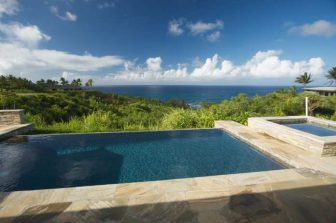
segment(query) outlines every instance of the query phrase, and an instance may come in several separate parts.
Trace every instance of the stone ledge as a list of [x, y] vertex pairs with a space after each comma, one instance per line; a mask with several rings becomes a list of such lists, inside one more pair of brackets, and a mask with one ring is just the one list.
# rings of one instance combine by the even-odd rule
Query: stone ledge
[[5, 139], [8, 138], [18, 135], [26, 133], [31, 131], [34, 129], [34, 125], [32, 124], [19, 124], [15, 125], [12, 125], [0, 126], [0, 141]]
[[320, 136], [312, 134], [302, 131], [288, 127], [281, 124], [300, 123], [304, 123], [304, 122], [317, 124], [328, 127], [334, 127], [336, 124], [336, 122], [324, 120], [308, 116], [286, 116], [282, 117], [254, 117], [248, 119], [248, 126], [258, 132], [270, 135], [270, 136], [286, 142], [321, 156], [336, 156], [336, 136]]
[[320, 155], [293, 145], [272, 137], [268, 135], [257, 132], [252, 128], [230, 121], [216, 121], [215, 124], [218, 128], [222, 128], [224, 131], [228, 132], [234, 136], [247, 143], [264, 153], [268, 154], [283, 163], [296, 168], [308, 168], [332, 174], [336, 176], [336, 157], [321, 157]]

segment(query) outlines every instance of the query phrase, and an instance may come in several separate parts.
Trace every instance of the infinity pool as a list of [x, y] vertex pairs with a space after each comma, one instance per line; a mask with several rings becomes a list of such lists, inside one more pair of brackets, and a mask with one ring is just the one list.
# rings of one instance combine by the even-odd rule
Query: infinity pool
[[0, 191], [8, 191], [27, 190], [108, 184], [157, 180], [216, 175], [259, 171], [280, 169], [284, 168], [278, 163], [257, 152], [248, 145], [240, 141], [219, 129], [203, 129], [201, 130], [162, 131], [155, 132], [83, 134], [45, 135], [24, 137], [20, 142], [6, 142], [0, 143]]
[[323, 127], [323, 126], [316, 125], [309, 123], [298, 123], [296, 124], [286, 124], [286, 126], [299, 130], [309, 133], [319, 136], [336, 136], [336, 129], [332, 128]]

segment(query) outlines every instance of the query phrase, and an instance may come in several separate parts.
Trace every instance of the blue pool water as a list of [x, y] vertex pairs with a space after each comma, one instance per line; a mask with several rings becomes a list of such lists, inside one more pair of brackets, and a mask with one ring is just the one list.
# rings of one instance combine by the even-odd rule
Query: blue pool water
[[286, 126], [299, 130], [309, 133], [319, 136], [336, 136], [336, 129], [328, 128], [312, 124], [308, 123], [298, 123], [296, 124], [286, 124]]
[[192, 130], [126, 133], [54, 135], [28, 136], [21, 142], [11, 143], [7, 142], [0, 144], [0, 191], [9, 191], [68, 187], [144, 181], [169, 179], [215, 175], [247, 172], [282, 169], [281, 165], [259, 153], [246, 144], [217, 129], [204, 129], [202, 130]]

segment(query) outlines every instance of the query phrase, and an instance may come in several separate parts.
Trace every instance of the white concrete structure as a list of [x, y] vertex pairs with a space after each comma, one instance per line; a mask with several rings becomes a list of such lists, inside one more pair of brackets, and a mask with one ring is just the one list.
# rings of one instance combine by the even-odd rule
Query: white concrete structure
[[312, 87], [310, 88], [304, 88], [304, 91], [313, 92], [321, 96], [336, 96], [336, 87]]
[[336, 122], [321, 119], [309, 116], [287, 116], [283, 117], [264, 117], [248, 118], [248, 126], [258, 132], [263, 133], [291, 144], [297, 146], [301, 148], [322, 156], [336, 156], [336, 136], [319, 136], [312, 134], [288, 127], [282, 124], [307, 123], [305, 122], [315, 124], [322, 126], [336, 128]]

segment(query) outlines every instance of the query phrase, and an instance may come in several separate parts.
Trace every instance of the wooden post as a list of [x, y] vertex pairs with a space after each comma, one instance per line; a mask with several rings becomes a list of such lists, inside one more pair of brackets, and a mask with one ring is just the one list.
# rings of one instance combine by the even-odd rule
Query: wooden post
[[309, 104], [308, 106], [309, 102], [308, 97], [305, 97], [305, 112], [306, 116], [309, 116], [309, 110], [308, 108]]

